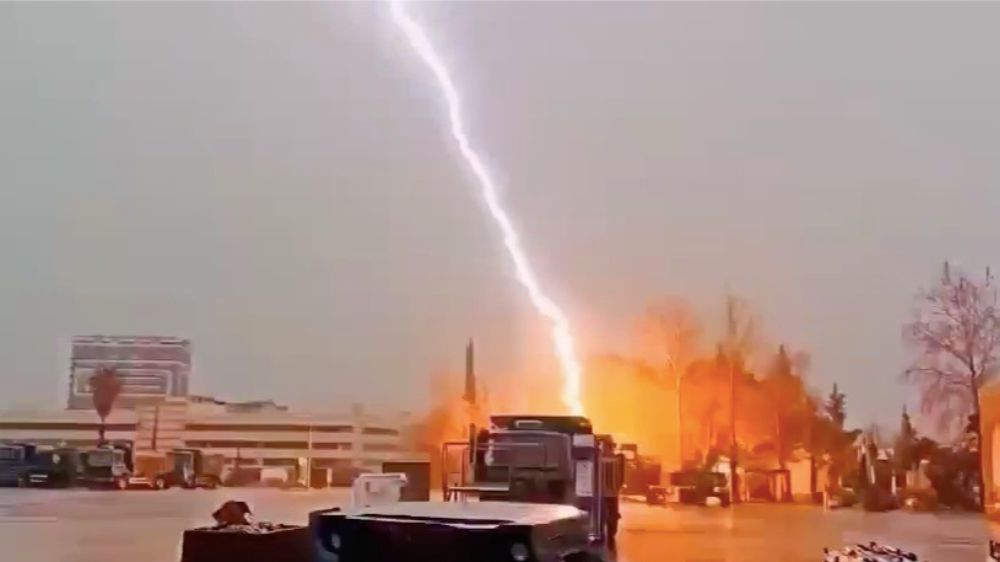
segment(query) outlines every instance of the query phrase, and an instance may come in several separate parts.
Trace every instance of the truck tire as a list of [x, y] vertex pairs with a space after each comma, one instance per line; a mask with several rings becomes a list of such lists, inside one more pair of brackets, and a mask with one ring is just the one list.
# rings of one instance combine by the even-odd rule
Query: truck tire
[[153, 484], [153, 488], [158, 491], [166, 489], [166, 483], [165, 479], [161, 476], [157, 476], [154, 480]]
[[114, 488], [120, 491], [128, 489], [128, 483], [127, 478], [120, 477], [115, 479], [114, 484]]

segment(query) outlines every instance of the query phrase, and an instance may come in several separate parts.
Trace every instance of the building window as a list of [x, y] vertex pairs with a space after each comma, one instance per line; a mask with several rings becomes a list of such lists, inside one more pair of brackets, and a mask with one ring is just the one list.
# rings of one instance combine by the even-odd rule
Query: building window
[[295, 449], [304, 450], [308, 449], [308, 441], [272, 441], [238, 440], [233, 440], [186, 440], [187, 447], [197, 448], [224, 449], [249, 448], [270, 449]]
[[354, 431], [354, 427], [351, 425], [318, 425], [313, 427], [313, 432], [330, 433], [350, 433]]
[[352, 461], [348, 459], [314, 459], [312, 462], [312, 466], [316, 468], [348, 469], [352, 467]]
[[363, 433], [369, 435], [385, 435], [398, 436], [399, 434], [398, 430], [389, 428], [371, 427], [366, 427], [363, 429]]
[[383, 443], [367, 443], [363, 445], [363, 450], [370, 452], [377, 452], [396, 451], [400, 450], [399, 446], [395, 444]]
[[[100, 423], [72, 422], [0, 422], [0, 429], [17, 430], [78, 430], [97, 431], [100, 426]], [[129, 423], [110, 423], [105, 426], [106, 431], [135, 431], [137, 424]]]
[[[185, 426], [187, 430], [192, 431], [271, 431], [294, 432], [308, 432], [310, 426], [301, 424], [234, 424], [190, 423]], [[330, 432], [347, 433], [353, 431], [353, 427], [348, 425], [324, 425], [320, 426], [313, 426], [313, 431], [317, 432], [332, 433]]]
[[313, 443], [312, 448], [318, 450], [352, 450], [352, 443], [346, 442], [320, 442], [318, 443]]

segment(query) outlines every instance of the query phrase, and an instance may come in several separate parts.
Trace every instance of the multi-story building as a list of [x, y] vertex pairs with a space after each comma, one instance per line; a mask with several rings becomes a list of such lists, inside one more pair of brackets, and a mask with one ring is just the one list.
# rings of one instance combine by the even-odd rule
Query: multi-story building
[[90, 381], [99, 366], [111, 367], [122, 382], [121, 393], [115, 403], [117, 409], [130, 409], [142, 404], [156, 403], [168, 398], [180, 398], [188, 396], [188, 380], [191, 369], [191, 344], [189, 340], [173, 337], [147, 336], [75, 336], [72, 341], [68, 403], [68, 409], [89, 409], [93, 408]]
[[[131, 441], [136, 449], [165, 451], [185, 447], [224, 455], [228, 467], [238, 466], [251, 469], [309, 467], [335, 471], [339, 469], [379, 470], [383, 462], [412, 456], [405, 445], [404, 431], [409, 422], [405, 415], [378, 416], [367, 413], [356, 407], [348, 411], [317, 413], [293, 412], [269, 402], [236, 403], [200, 398], [195, 400], [183, 399], [167, 399], [155, 404], [140, 405], [133, 409], [113, 410], [107, 421], [107, 439], [114, 441]], [[0, 412], [0, 441], [27, 441], [48, 445], [91, 447], [97, 444], [99, 420], [93, 411], [67, 410], [51, 412]]]

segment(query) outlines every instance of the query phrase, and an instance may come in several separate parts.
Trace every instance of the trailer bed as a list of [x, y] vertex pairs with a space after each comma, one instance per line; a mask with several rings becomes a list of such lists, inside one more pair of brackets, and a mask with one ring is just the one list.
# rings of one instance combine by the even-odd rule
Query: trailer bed
[[335, 510], [314, 512], [310, 517], [310, 529], [313, 536], [318, 560], [345, 562], [411, 562], [415, 560], [433, 560], [437, 562], [507, 562], [518, 559], [514, 554], [525, 555], [522, 559], [543, 562], [554, 562], [574, 553], [587, 551], [590, 547], [588, 535], [589, 518], [586, 512], [569, 505], [533, 504], [502, 502], [400, 502], [350, 511]]

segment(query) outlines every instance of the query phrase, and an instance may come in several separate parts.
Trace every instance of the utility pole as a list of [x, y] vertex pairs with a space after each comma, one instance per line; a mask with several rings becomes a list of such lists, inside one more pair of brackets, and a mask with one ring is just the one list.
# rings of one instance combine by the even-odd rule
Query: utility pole
[[160, 405], [158, 402], [154, 407], [154, 414], [152, 431], [151, 444], [151, 448], [153, 451], [157, 451], [157, 440], [158, 436], [159, 420]]
[[307, 441], [306, 475], [306, 485], [307, 489], [312, 489], [311, 483], [312, 467], [313, 462], [312, 458], [313, 436], [313, 426], [311, 420], [308, 426]]
[[682, 372], [677, 366], [673, 356], [667, 355], [666, 369], [674, 374], [675, 382], [675, 399], [676, 415], [678, 463], [677, 469], [681, 470], [683, 466], [684, 456], [684, 449], [682, 417], [682, 400], [681, 396]]
[[676, 418], [678, 437], [678, 470], [682, 470], [684, 463], [684, 437], [683, 426], [682, 403], [682, 372], [675, 367], [676, 387]]
[[737, 478], [738, 448], [736, 434], [737, 363], [737, 357], [738, 353], [736, 340], [737, 332], [735, 313], [735, 301], [731, 295], [727, 299], [727, 348], [726, 358], [729, 370], [730, 394], [730, 435], [731, 439], [730, 456], [730, 482], [731, 506], [739, 502], [739, 484]]
[[729, 359], [730, 397], [730, 434], [731, 438], [730, 457], [730, 473], [731, 505], [739, 502], [739, 487], [737, 479], [737, 459], [738, 449], [736, 437], [736, 374], [735, 357], [733, 354]]
[[478, 417], [477, 384], [475, 368], [475, 351], [474, 340], [470, 338], [465, 351], [465, 374], [463, 398], [466, 404], [469, 438], [474, 439], [476, 431], [475, 422]]

